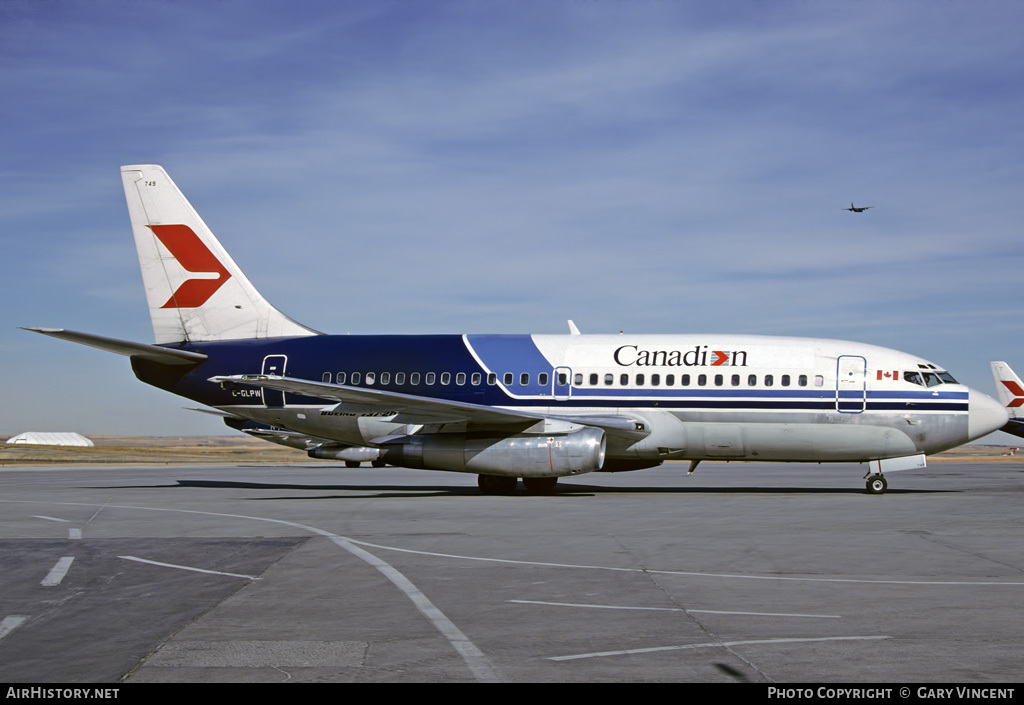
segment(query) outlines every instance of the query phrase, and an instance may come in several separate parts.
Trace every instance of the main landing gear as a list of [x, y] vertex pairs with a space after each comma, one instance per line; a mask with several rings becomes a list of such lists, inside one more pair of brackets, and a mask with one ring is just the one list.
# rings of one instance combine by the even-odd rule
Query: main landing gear
[[[478, 486], [484, 495], [511, 495], [515, 493], [518, 483], [518, 478], [513, 477], [489, 475], [478, 475]], [[549, 494], [554, 491], [557, 484], [558, 477], [527, 477], [522, 479], [524, 487], [529, 494]]]
[[869, 494], [884, 494], [887, 488], [887, 481], [881, 473], [871, 473], [865, 476], [867, 479], [866, 487]]

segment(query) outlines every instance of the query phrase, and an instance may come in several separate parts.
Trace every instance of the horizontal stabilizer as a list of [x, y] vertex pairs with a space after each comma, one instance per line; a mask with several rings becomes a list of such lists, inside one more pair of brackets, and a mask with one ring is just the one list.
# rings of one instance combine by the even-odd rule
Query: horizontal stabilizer
[[1011, 419], [1008, 423], [999, 430], [1012, 435], [1024, 438], [1024, 419]]
[[133, 358], [138, 358], [165, 365], [195, 365], [208, 358], [205, 354], [122, 340], [91, 334], [56, 328], [32, 327], [24, 327], [23, 329], [70, 341]]

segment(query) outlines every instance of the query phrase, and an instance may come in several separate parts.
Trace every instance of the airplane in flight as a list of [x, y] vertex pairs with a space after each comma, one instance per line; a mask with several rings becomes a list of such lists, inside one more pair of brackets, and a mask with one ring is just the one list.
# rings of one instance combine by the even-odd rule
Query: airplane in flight
[[845, 210], [858, 213], [863, 212], [869, 209], [873, 208], [873, 206], [857, 207], [851, 201], [851, 207], [843, 209]]
[[1024, 387], [1005, 363], [992, 364], [1003, 402], [956, 382], [947, 370], [925, 359], [883, 347], [840, 340], [724, 334], [678, 335], [582, 334], [571, 321], [566, 335], [324, 335], [287, 317], [261, 296], [160, 165], [131, 165], [120, 168], [156, 342], [147, 344], [58, 328], [27, 328], [33, 331], [127, 356], [139, 380], [197, 402], [239, 431], [308, 451], [310, 457], [476, 474], [484, 494], [513, 494], [521, 477], [528, 493], [551, 492], [560, 478], [595, 471], [615, 472], [655, 467], [667, 460], [688, 460], [691, 474], [702, 460], [864, 464], [867, 492], [880, 495], [888, 488], [885, 473], [925, 467], [928, 456], [1000, 430], [1022, 431], [1015, 419], [1024, 402]]

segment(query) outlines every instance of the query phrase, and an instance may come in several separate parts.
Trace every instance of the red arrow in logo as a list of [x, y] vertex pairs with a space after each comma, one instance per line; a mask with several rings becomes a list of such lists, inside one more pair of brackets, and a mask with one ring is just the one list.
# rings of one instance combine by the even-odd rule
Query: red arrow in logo
[[200, 276], [187, 279], [178, 288], [161, 308], [196, 308], [201, 306], [232, 276], [188, 225], [179, 224], [148, 226], [179, 263], [186, 271]]
[[711, 366], [721, 366], [728, 362], [730, 353], [721, 351], [711, 351], [717, 356], [714, 362], [711, 363]]
[[1004, 385], [1016, 398], [1008, 404], [1008, 408], [1020, 407], [1020, 406], [1024, 405], [1024, 391], [1018, 383], [1014, 381], [1001, 380]]

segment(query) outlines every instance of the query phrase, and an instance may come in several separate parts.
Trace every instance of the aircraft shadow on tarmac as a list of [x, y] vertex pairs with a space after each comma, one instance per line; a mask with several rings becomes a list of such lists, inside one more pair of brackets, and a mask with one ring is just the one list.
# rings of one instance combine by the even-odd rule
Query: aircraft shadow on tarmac
[[[315, 492], [337, 491], [376, 492], [375, 497], [404, 497], [415, 498], [429, 496], [481, 496], [477, 487], [462, 485], [321, 484], [268, 483], [213, 480], [179, 480], [171, 485], [142, 485], [120, 486], [116, 489], [193, 488], [262, 490], [273, 491], [289, 490]], [[824, 488], [751, 486], [747, 487], [607, 487], [588, 485], [560, 484], [550, 494], [531, 494], [521, 489], [509, 497], [569, 497], [592, 496], [600, 494], [674, 494], [689, 495], [693, 494], [826, 495], [859, 495], [868, 494], [864, 489], [853, 487]], [[891, 495], [936, 494], [955, 492], [960, 490], [890, 489], [885, 493]], [[284, 499], [281, 497], [265, 497], [256, 499]], [[318, 496], [307, 499], [324, 499], [329, 497]], [[364, 493], [359, 498], [368, 498]], [[297, 499], [293, 496], [286, 499]]]

